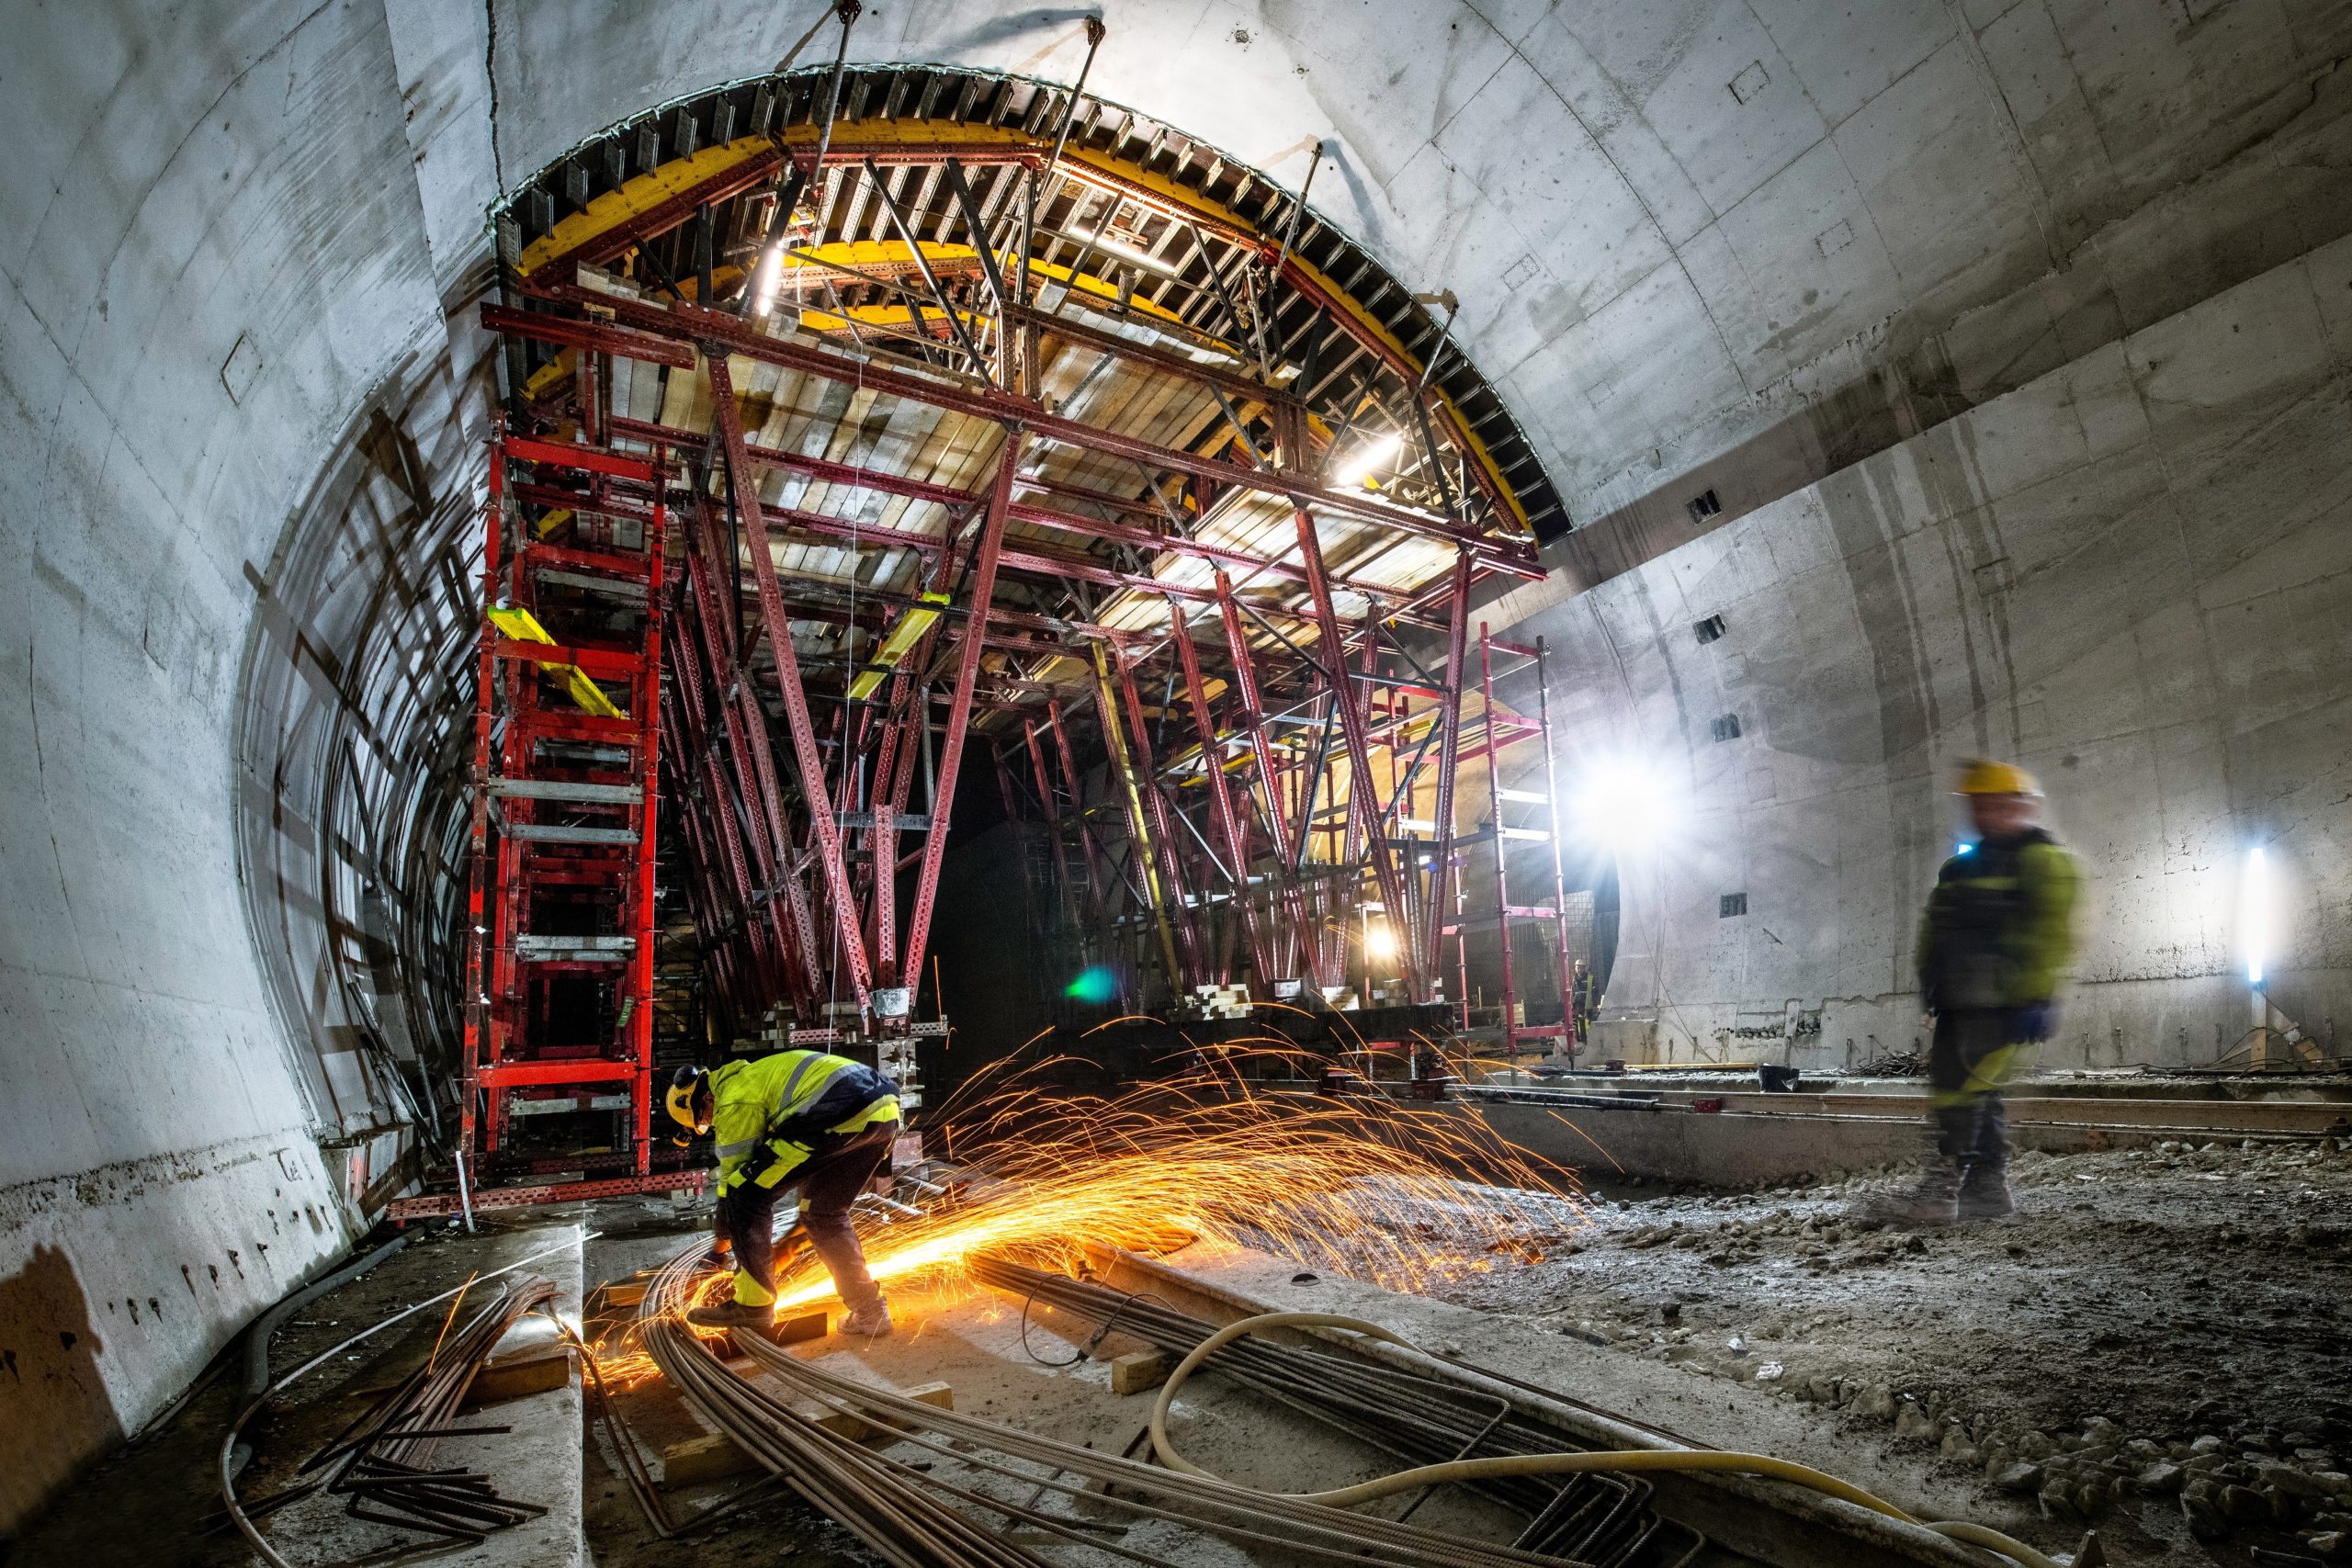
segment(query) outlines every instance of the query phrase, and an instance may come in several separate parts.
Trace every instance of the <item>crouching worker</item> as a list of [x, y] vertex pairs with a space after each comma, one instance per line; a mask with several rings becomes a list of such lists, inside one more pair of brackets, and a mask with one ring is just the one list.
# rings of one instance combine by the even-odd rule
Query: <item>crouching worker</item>
[[779, 1199], [791, 1189], [799, 1190], [800, 1228], [830, 1274], [848, 1312], [842, 1332], [873, 1337], [889, 1334], [892, 1325], [885, 1300], [866, 1264], [850, 1221], [851, 1205], [883, 1166], [900, 1120], [894, 1080], [847, 1058], [809, 1050], [796, 1050], [708, 1068], [683, 1067], [674, 1076], [665, 1101], [671, 1116], [695, 1134], [713, 1134], [718, 1164], [715, 1253], [723, 1258], [730, 1249], [736, 1263], [731, 1301], [691, 1309], [688, 1321], [703, 1327], [765, 1326], [773, 1320], [775, 1299], [774, 1216]]

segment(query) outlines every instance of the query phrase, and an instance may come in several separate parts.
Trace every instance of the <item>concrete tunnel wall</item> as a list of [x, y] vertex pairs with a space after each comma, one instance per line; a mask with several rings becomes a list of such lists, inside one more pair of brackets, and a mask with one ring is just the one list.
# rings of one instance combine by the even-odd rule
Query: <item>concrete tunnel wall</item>
[[[1651, 772], [1668, 802], [1667, 836], [1624, 854], [1623, 925], [1600, 1049], [1634, 1059], [1765, 1058], [1834, 1069], [1922, 1043], [1914, 975], [1917, 914], [1957, 833], [1951, 770], [1969, 754], [2018, 758], [2044, 781], [2053, 827], [2088, 863], [2082, 955], [2046, 1066], [2207, 1065], [2235, 1046], [2252, 1021], [2237, 908], [2247, 848], [2266, 845], [2278, 897], [2269, 1002], [2333, 1050], [2352, 1013], [2352, 242], [2337, 241], [1570, 598], [1566, 573], [1488, 608], [1492, 623], [1555, 649], [1551, 695], [1567, 778], [1596, 760]], [[1744, 892], [1746, 913], [1724, 918], [1720, 897]], [[1702, 644], [1695, 625], [1717, 615], [1723, 635]]]
[[[673, 96], [768, 68], [818, 17], [819, 6], [585, 7], [461, 0], [202, 1], [184, 6], [18, 6], [0, 102], [0, 529], [12, 568], [0, 624], [12, 694], [0, 721], [0, 1039], [17, 1115], [0, 1148], [0, 1409], [44, 1438], [0, 1461], [0, 1529], [181, 1389], [235, 1327], [343, 1247], [401, 1159], [399, 1031], [432, 1023], [406, 937], [436, 894], [426, 851], [447, 807], [447, 652], [465, 590], [450, 581], [485, 400], [481, 344], [461, 316], [490, 277], [484, 210], [512, 182], [604, 127]], [[1317, 139], [1333, 150], [1315, 203], [1415, 287], [1455, 288], [1465, 303], [1457, 335], [1521, 415], [1576, 516], [1633, 566], [1672, 535], [1686, 478], [1718, 484], [1734, 516], [2323, 244], [2347, 226], [2340, 73], [2352, 21], [2339, 7], [2242, 0], [2220, 7], [1907, 0], [1867, 8], [1629, 4], [1580, 10], [1381, 3], [1351, 17], [1272, 1], [1202, 8], [1117, 2], [1091, 85], [1296, 181]], [[909, 4], [871, 6], [852, 54], [1073, 76], [1081, 49], [1076, 17], [1005, 4]], [[1658, 951], [1727, 998], [1777, 996], [1787, 976], [1687, 954], [1715, 933], [1677, 918]], [[1841, 807], [1921, 831], [1906, 768], [1861, 763]], [[2109, 751], [2105, 799], [2169, 798]], [[2311, 896], [2341, 906], [2343, 883], [2314, 859]]]

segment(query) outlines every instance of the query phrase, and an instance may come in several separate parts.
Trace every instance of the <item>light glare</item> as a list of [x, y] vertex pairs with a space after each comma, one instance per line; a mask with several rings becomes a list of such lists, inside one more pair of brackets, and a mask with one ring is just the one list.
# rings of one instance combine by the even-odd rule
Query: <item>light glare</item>
[[2271, 897], [2266, 854], [2261, 847], [2249, 850], [2242, 880], [2239, 923], [2241, 942], [2247, 967], [2248, 982], [2255, 986], [2261, 986], [2271, 944]]
[[1573, 829], [1586, 841], [1616, 852], [1655, 849], [1675, 826], [1670, 787], [1658, 769], [1626, 758], [1595, 762], [1572, 799]]
[[1336, 476], [1336, 484], [1342, 486], [1351, 486], [1364, 482], [1374, 469], [1392, 464], [1402, 447], [1400, 435], [1391, 434], [1372, 439], [1357, 448], [1353, 455], [1342, 465]]
[[755, 280], [752, 310], [753, 317], [765, 317], [772, 309], [780, 281], [783, 259], [783, 247], [780, 243], [770, 248], [761, 260]]

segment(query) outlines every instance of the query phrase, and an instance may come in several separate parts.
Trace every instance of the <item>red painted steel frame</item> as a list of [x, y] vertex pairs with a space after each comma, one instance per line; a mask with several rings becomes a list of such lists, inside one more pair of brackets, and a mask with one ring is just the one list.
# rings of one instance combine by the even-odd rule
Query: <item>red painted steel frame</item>
[[1034, 435], [1083, 450], [1132, 459], [1151, 468], [1282, 496], [1299, 507], [1313, 506], [1403, 532], [1442, 538], [1471, 547], [1487, 566], [1537, 581], [1545, 574], [1530, 546], [1488, 536], [1464, 525], [1319, 485], [1279, 469], [1241, 468], [1221, 458], [1164, 446], [1047, 413], [1035, 401], [989, 387], [953, 383], [769, 336], [727, 312], [681, 302], [670, 308], [566, 285], [549, 289], [549, 297], [598, 306], [638, 330], [702, 341], [707, 354], [721, 359], [730, 354], [979, 418], [1023, 423]]
[[474, 1189], [462, 1197], [455, 1191], [395, 1200], [387, 1206], [385, 1216], [401, 1226], [412, 1221], [453, 1217], [469, 1211], [479, 1212], [551, 1205], [654, 1191], [702, 1191], [708, 1179], [704, 1172], [681, 1170], [611, 1179]]
[[727, 460], [729, 483], [745, 535], [771, 654], [774, 660], [820, 866], [832, 904], [834, 932], [856, 1004], [862, 1011], [869, 1006], [873, 980], [838, 828], [826, 806], [831, 795], [789, 627], [789, 618], [769, 547], [766, 517], [751, 462], [745, 452], [741, 415], [725, 352], [707, 349], [707, 371], [713, 400], [713, 425]]
[[1406, 927], [1406, 890], [1389, 839], [1370, 765], [1371, 746], [1364, 714], [1344, 656], [1344, 639], [1323, 573], [1321, 550], [1313, 516], [1304, 506], [1294, 511], [1302, 555], [1309, 574], [1308, 587], [1322, 630], [1323, 656], [1348, 752], [1351, 803], [1350, 816], [1351, 838], [1360, 829], [1369, 833], [1373, 865], [1390, 923], [1398, 935], [1397, 950], [1408, 993], [1416, 1000], [1426, 999], [1429, 990], [1419, 953]]
[[[652, 485], [660, 463], [561, 442], [503, 434], [491, 442], [483, 579], [486, 600], [537, 613], [537, 566], [589, 570], [644, 583], [645, 611], [632, 648], [527, 642], [503, 637], [486, 615], [479, 642], [477, 713], [459, 1133], [477, 1179], [494, 1176], [503, 1156], [513, 1089], [625, 1085], [629, 1101], [624, 1156], [641, 1177], [650, 1170], [653, 947], [652, 928], [660, 783], [665, 506], [659, 491], [642, 523], [640, 552], [548, 543], [524, 525], [507, 550], [509, 462], [572, 471], [594, 485], [615, 478]], [[611, 962], [526, 953], [542, 890], [562, 902], [607, 897], [629, 945], [614, 986], [616, 1029], [611, 1040], [558, 1043], [549, 1037], [549, 976], [610, 972]], [[621, 719], [544, 707], [540, 671], [566, 665], [599, 681], [626, 684], [628, 706]], [[628, 758], [616, 780], [608, 762], [542, 756], [542, 744], [567, 741], [618, 746]], [[546, 808], [592, 817], [588, 824], [543, 823]], [[502, 799], [496, 841], [492, 848], [493, 802]]]
[[[919, 976], [927, 942], [941, 863], [944, 855], [983, 643], [980, 636], [967, 636], [960, 647], [956, 686], [939, 758], [939, 776], [933, 797], [932, 821], [925, 839], [914, 901], [908, 922], [906, 955], [900, 968], [901, 976]], [[1017, 426], [1009, 430], [998, 468], [974, 561], [969, 604], [975, 622], [984, 618], [993, 596], [1013, 476], [1023, 446], [1022, 432]]]
[[[670, 482], [639, 459], [597, 447], [595, 437], [693, 455], [720, 471], [744, 548], [698, 492], [685, 556], [695, 634], [675, 661], [677, 704], [642, 742], [650, 779], [655, 732], [675, 750], [685, 788], [681, 838], [702, 903], [710, 970], [739, 1025], [782, 998], [814, 1015], [840, 979], [869, 1019], [873, 987], [919, 980], [966, 742], [979, 715], [1034, 713], [1002, 698], [1044, 695], [1069, 803], [1062, 807], [1033, 723], [1023, 732], [1045, 816], [1055, 827], [1064, 915], [1076, 922], [1065, 822], [1074, 824], [1097, 931], [1156, 919], [1175, 987], [1230, 975], [1242, 930], [1257, 977], [1336, 982], [1349, 973], [1343, 934], [1370, 870], [1395, 933], [1408, 997], [1433, 997], [1449, 893], [1459, 902], [1454, 812], [1470, 587], [1493, 574], [1543, 575], [1529, 541], [1317, 480], [1302, 402], [1291, 392], [1040, 310], [991, 276], [996, 365], [1012, 367], [1016, 335], [1033, 359], [1039, 332], [1261, 407], [1277, 433], [1273, 463], [1163, 446], [1048, 412], [1028, 374], [989, 380], [782, 340], [707, 300], [665, 305], [582, 288], [577, 267], [608, 261], [776, 174], [781, 142], [532, 270], [524, 289], [556, 310], [484, 307], [485, 327], [573, 351], [582, 442], [516, 436], [507, 455], [543, 466], [529, 481], [493, 475], [506, 494], [604, 519], [658, 518]], [[968, 491], [748, 441], [729, 355], [1004, 425], [1009, 436], [989, 485]], [[770, 544], [808, 538], [919, 551], [934, 592], [965, 576], [970, 590], [888, 672], [877, 695], [813, 711], [790, 626], [810, 620], [878, 634], [913, 602], [899, 593], [842, 605], [826, 593], [787, 597]], [[1145, 501], [1015, 472], [1024, 440], [1125, 459], [1157, 476], [1185, 475], [1188, 504], [1204, 510], [1234, 487], [1283, 498], [1293, 505], [1299, 558], [1190, 538]], [[1097, 833], [1052, 688], [1037, 667], [1007, 660], [983, 682], [983, 655], [1088, 657], [1101, 650], [1093, 695], [1113, 744], [1111, 791], [1130, 807], [1125, 866]], [[1422, 379], [1404, 351], [1265, 237], [1189, 209], [1090, 163], [1080, 177], [1238, 243], [1409, 386]], [[1452, 543], [1456, 559], [1445, 580], [1406, 597], [1328, 570], [1314, 513]], [[999, 573], [1079, 581], [1170, 601], [1168, 639], [994, 605]], [[759, 477], [768, 468], [946, 508], [944, 528], [885, 527], [762, 502]], [[614, 415], [606, 355], [707, 378], [713, 410], [709, 434]], [[1144, 665], [1182, 685], [1206, 788], [1159, 776], [1153, 728], [1136, 686]], [[641, 680], [659, 664], [605, 649], [484, 637], [483, 672], [568, 663], [600, 678]], [[824, 164], [928, 163], [959, 151], [974, 162], [1040, 164], [1035, 148], [911, 141], [828, 148]], [[1438, 687], [1383, 673], [1382, 622], [1442, 632], [1447, 658]], [[1251, 649], [1234, 583], [1258, 578], [1306, 588], [1307, 612], [1249, 606], [1296, 660]], [[1215, 590], [1176, 588], [1121, 561], [1070, 551], [1073, 539], [1207, 561]], [[1405, 818], [1430, 736], [1412, 728], [1435, 716], [1435, 851], [1424, 883]], [[912, 854], [896, 850], [921, 739], [926, 772], [934, 704], [945, 712], [930, 818]], [[789, 807], [772, 755], [753, 653], [766, 643], [801, 795]], [[1234, 673], [1220, 716], [1187, 620], [1187, 604], [1216, 604]], [[608, 736], [620, 728], [585, 715], [532, 715], [507, 736]], [[1488, 760], [1503, 742], [1543, 732], [1549, 722], [1498, 721], [1490, 709], [1482, 730]], [[1349, 798], [1315, 809], [1337, 739], [1348, 763]], [[1471, 440], [1448, 404], [1431, 392], [1421, 409], [1465, 456]], [[589, 549], [526, 543], [571, 570], [612, 571]], [[1320, 742], [1284, 749], [1270, 728], [1322, 713]], [[979, 359], [935, 277], [922, 302]], [[902, 954], [893, 873], [919, 868]], [[1253, 788], [1233, 799], [1227, 750], [1246, 740]], [[1497, 518], [1514, 515], [1495, 475], [1470, 462]], [[1340, 622], [1334, 593], [1363, 596], [1362, 624]], [[469, 1035], [496, 1036], [495, 1011], [469, 1010]], [[1069, 536], [1007, 541], [1008, 523]], [[1009, 812], [1017, 807], [1001, 745], [994, 749]], [[558, 468], [585, 477], [577, 492], [546, 482]], [[1260, 658], [1283, 715], [1266, 714]], [[1239, 908], [1211, 908], [1219, 882]], [[1389, 750], [1385, 797], [1374, 757]], [[746, 637], [741, 592], [757, 612]]]

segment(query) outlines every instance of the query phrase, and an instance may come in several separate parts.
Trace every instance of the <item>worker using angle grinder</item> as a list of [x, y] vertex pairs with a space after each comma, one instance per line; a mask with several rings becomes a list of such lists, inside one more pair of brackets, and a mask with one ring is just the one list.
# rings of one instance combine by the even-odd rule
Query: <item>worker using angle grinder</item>
[[787, 1190], [799, 1190], [798, 1229], [827, 1269], [848, 1312], [840, 1326], [843, 1333], [876, 1338], [892, 1331], [889, 1313], [850, 1223], [850, 1207], [883, 1166], [901, 1117], [895, 1081], [851, 1059], [810, 1050], [791, 1050], [760, 1058], [733, 1061], [713, 1069], [681, 1067], [665, 1098], [669, 1114], [693, 1135], [713, 1135], [718, 1162], [715, 1257], [733, 1256], [736, 1265], [731, 1300], [689, 1310], [688, 1321], [703, 1327], [763, 1327], [773, 1321], [775, 1299], [774, 1215], [780, 1198]]
[[2075, 950], [2073, 919], [2081, 880], [2079, 863], [2040, 822], [2041, 794], [2031, 776], [2009, 763], [1974, 760], [1962, 768], [1958, 791], [1977, 838], [1944, 862], [1923, 914], [1917, 945], [1923, 1006], [1933, 1020], [1928, 1095], [1935, 1142], [1930, 1167], [1917, 1190], [1892, 1216], [1919, 1224], [1999, 1218], [2013, 1209], [2006, 1177], [2008, 1146], [2002, 1091], [2053, 1030], [2056, 991]]

